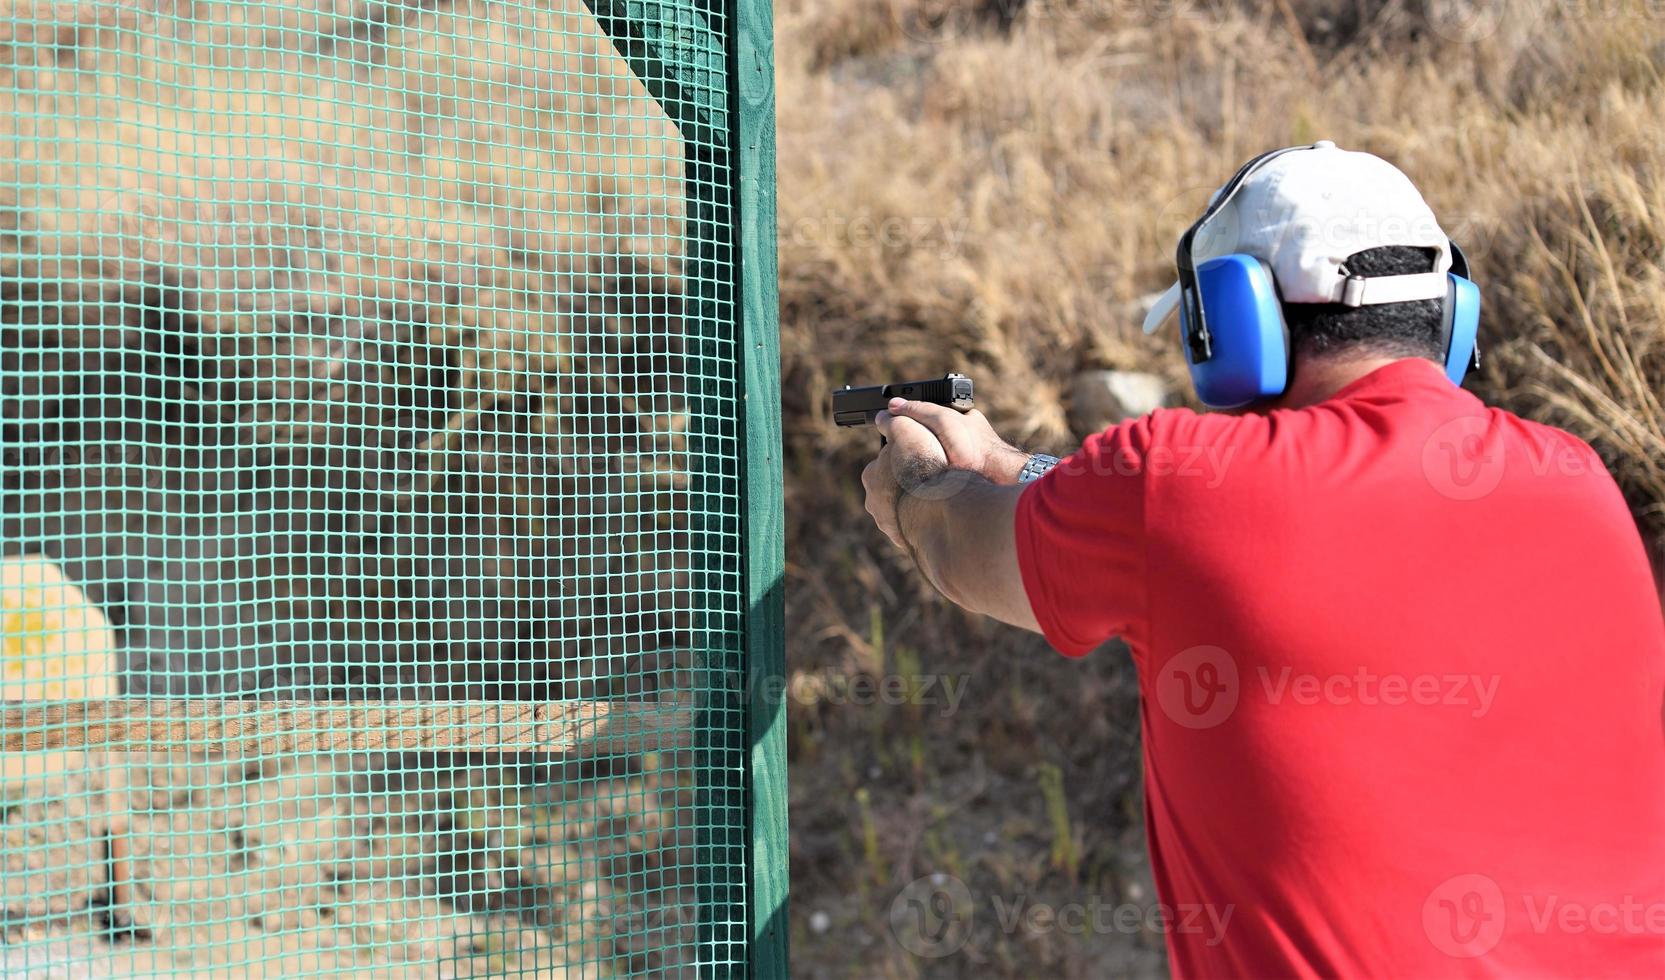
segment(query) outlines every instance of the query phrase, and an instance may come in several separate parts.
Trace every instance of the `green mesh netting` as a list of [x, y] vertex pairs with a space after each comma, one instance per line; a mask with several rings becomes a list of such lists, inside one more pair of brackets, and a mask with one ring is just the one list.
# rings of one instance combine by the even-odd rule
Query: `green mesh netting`
[[[711, 114], [726, 104], [722, 52], [728, 25], [701, 4], [366, 0], [0, 2], [0, 292], [4, 471], [0, 609], [0, 976], [689, 976], [743, 963], [745, 865], [731, 774], [745, 767], [744, 708], [726, 692], [742, 645], [735, 344], [727, 134]], [[630, 46], [657, 33], [685, 43], [644, 58]]]

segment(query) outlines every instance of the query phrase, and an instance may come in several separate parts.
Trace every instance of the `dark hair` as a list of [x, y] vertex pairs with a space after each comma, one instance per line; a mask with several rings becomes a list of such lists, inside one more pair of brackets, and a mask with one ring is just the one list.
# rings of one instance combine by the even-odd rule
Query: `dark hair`
[[[1283, 309], [1296, 356], [1321, 357], [1341, 353], [1399, 357], [1425, 357], [1443, 363], [1444, 351], [1442, 340], [1443, 301], [1437, 299], [1351, 308], [1338, 304], [1285, 303]], [[1347, 269], [1354, 274], [1367, 277], [1424, 273], [1433, 271], [1437, 253], [1434, 249], [1401, 246], [1375, 248], [1353, 254], [1346, 259]]]

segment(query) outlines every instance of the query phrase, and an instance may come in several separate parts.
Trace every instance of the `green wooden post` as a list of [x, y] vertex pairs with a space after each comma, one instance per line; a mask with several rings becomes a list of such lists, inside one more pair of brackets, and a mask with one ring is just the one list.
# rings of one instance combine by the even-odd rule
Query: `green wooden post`
[[773, 34], [771, 0], [736, 0], [731, 6], [731, 83], [737, 95], [740, 248], [738, 254], [745, 419], [743, 431], [745, 518], [745, 584], [751, 612], [746, 625], [751, 780], [747, 796], [751, 910], [750, 976], [758, 979], [787, 975], [789, 863], [785, 681], [783, 460], [780, 412], [779, 311], [776, 241], [776, 180]]
[[[727, 878], [698, 887], [703, 973], [771, 979], [787, 975], [788, 848], [785, 737], [783, 456], [781, 447], [776, 250], [772, 16], [768, 0], [586, 0], [602, 28], [679, 130], [685, 146], [685, 322], [691, 325], [686, 354], [708, 368], [736, 354], [741, 363], [689, 390], [690, 400], [733, 393], [734, 417], [697, 409], [691, 439], [695, 491], [739, 479], [740, 567], [711, 567], [703, 533], [722, 530], [723, 521], [706, 519], [695, 526], [695, 588], [738, 574], [747, 609], [704, 609], [700, 632], [712, 642], [703, 650], [712, 702], [695, 727], [702, 737], [699, 866], [706, 871], [743, 858], [749, 870], [741, 889]], [[735, 319], [727, 339], [708, 331], [726, 315]], [[734, 725], [734, 710], [744, 711], [744, 728]]]

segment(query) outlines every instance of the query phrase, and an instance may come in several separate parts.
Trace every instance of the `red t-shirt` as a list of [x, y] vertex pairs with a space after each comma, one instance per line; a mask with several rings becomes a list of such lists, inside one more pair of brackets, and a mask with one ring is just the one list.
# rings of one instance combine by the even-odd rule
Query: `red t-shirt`
[[1509, 975], [1665, 977], [1665, 627], [1639, 535], [1616, 486], [1590, 447], [1570, 435], [1485, 406], [1422, 359], [1389, 364], [1313, 407], [1237, 417], [1166, 409], [1101, 432], [1022, 495], [1015, 530], [1026, 593], [1051, 644], [1075, 657], [1118, 635], [1130, 645], [1140, 673], [1148, 838], [1175, 975], [1195, 977]]

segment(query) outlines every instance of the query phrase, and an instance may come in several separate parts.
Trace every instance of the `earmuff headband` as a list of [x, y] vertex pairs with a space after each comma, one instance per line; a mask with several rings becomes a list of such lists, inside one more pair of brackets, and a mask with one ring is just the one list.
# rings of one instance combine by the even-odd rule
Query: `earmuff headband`
[[1249, 177], [1262, 166], [1275, 158], [1288, 153], [1317, 148], [1315, 143], [1281, 148], [1265, 152], [1247, 161], [1220, 190], [1204, 211], [1181, 236], [1176, 252], [1176, 263], [1182, 277], [1188, 272], [1194, 273], [1194, 262], [1192, 254], [1192, 244], [1196, 234], [1211, 218], [1229, 203]]
[[1185, 342], [1190, 348], [1194, 361], [1204, 361], [1212, 357], [1212, 339], [1203, 305], [1197, 298], [1196, 273], [1192, 247], [1197, 232], [1217, 213], [1228, 204], [1251, 175], [1270, 161], [1284, 154], [1317, 148], [1316, 144], [1281, 148], [1263, 153], [1246, 162], [1222, 188], [1204, 212], [1182, 235], [1176, 250], [1179, 298], [1183, 319], [1188, 312], [1193, 328], [1185, 331]]

